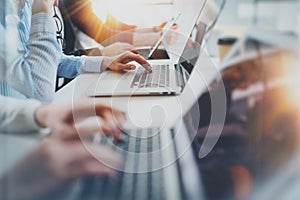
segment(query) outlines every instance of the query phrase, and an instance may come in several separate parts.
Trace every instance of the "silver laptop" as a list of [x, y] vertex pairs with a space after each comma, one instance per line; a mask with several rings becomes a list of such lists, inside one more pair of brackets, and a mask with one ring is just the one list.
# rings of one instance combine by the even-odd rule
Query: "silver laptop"
[[[179, 58], [178, 59], [160, 60], [159, 59], [149, 60], [149, 62], [152, 66], [152, 72], [147, 72], [143, 67], [136, 63], [137, 69], [133, 71], [127, 71], [122, 73], [118, 73], [110, 71], [106, 71], [100, 74], [98, 79], [89, 86], [85, 93], [87, 96], [96, 97], [126, 96], [147, 96], [170, 95], [177, 95], [181, 93], [189, 77], [189, 73], [184, 69], [180, 63], [179, 56], [174, 56]], [[200, 4], [200, 5], [192, 19], [183, 13], [179, 15], [170, 23], [169, 28], [177, 21], [180, 29], [181, 23], [184, 30], [184, 34], [180, 35], [178, 41], [166, 48], [168, 54], [173, 54], [175, 53], [182, 56], [189, 38], [187, 35], [191, 34], [205, 6], [205, 1]], [[176, 51], [179, 47], [180, 52]], [[155, 53], [154, 49], [151, 53]]]
[[108, 146], [121, 154], [124, 159], [124, 164], [121, 169], [118, 169], [116, 176], [112, 177], [102, 176], [96, 176], [84, 177], [80, 180], [79, 185], [73, 197], [69, 198], [74, 200], [79, 199], [91, 200], [95, 199], [112, 200], [127, 200], [131, 199], [142, 200], [159, 200], [170, 199], [175, 200], [192, 199], [199, 200], [204, 199], [204, 195], [199, 168], [197, 166], [197, 156], [199, 148], [192, 144], [197, 132], [197, 128], [190, 125], [201, 116], [191, 117], [194, 107], [189, 109], [184, 118], [178, 120], [175, 126], [169, 129], [161, 130], [159, 128], [135, 129], [126, 130], [118, 142], [116, 142], [111, 138], [104, 135], [98, 139], [100, 144]]
[[[107, 71], [100, 74], [98, 79], [90, 85], [86, 91], [86, 96], [97, 97], [125, 96], [148, 96], [171, 95], [177, 95], [181, 93], [190, 75], [191, 71], [187, 71], [185, 67], [181, 65], [182, 60], [178, 63], [175, 64], [169, 61], [163, 60], [148, 60], [152, 66], [152, 72], [148, 72], [141, 66], [137, 64], [137, 69], [133, 71], [128, 71], [120, 73], [118, 72]], [[186, 46], [183, 52], [185, 54], [188, 52], [193, 52], [193, 55], [199, 55], [199, 49], [194, 47], [191, 51], [187, 49], [192, 47]], [[202, 41], [206, 26], [205, 24], [201, 23], [199, 28], [202, 35], [201, 41], [197, 41], [198, 45]], [[188, 57], [187, 55], [183, 56]]]

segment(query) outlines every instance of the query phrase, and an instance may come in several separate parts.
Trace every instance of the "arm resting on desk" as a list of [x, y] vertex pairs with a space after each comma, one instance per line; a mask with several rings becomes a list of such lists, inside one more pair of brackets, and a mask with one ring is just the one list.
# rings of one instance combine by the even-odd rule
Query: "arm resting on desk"
[[0, 122], [1, 120], [0, 126], [0, 130], [6, 132], [27, 132], [36, 131], [40, 129], [40, 128], [36, 122], [34, 117], [34, 113], [36, 109], [40, 106], [40, 102], [33, 100], [17, 100], [12, 98], [0, 96]]

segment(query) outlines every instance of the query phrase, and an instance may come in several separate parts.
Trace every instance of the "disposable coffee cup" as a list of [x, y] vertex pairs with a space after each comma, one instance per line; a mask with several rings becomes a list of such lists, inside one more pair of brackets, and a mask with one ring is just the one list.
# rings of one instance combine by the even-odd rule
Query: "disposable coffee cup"
[[219, 57], [220, 61], [222, 61], [233, 45], [237, 40], [237, 38], [235, 37], [222, 37], [224, 38], [219, 38], [218, 41], [219, 53]]

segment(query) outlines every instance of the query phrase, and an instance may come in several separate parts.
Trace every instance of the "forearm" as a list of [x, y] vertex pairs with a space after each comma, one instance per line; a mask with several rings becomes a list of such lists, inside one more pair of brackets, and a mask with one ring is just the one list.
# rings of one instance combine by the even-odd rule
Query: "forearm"
[[0, 130], [3, 132], [25, 132], [36, 131], [40, 129], [38, 125], [35, 120], [34, 114], [36, 109], [41, 105], [40, 102], [33, 100], [19, 100], [12, 98], [0, 96], [0, 107], [3, 109], [0, 109]]
[[107, 17], [106, 18], [106, 23], [105, 21], [106, 26], [116, 30], [125, 31], [133, 30], [137, 28], [137, 26], [133, 25], [126, 24], [122, 22], [117, 19], [112, 15], [108, 13]]
[[61, 59], [58, 66], [57, 74], [59, 77], [70, 78], [74, 78], [81, 73], [81, 68], [83, 67], [84, 63], [84, 62], [81, 57], [69, 56], [62, 54], [61, 57]]
[[[81, 15], [85, 12], [82, 13], [77, 15], [81, 17], [73, 17], [72, 20], [78, 27], [81, 30], [88, 35], [93, 38], [98, 42], [104, 45], [111, 44], [114, 42], [123, 42], [132, 43], [132, 40], [133, 36], [132, 31], [114, 29], [110, 27], [103, 23], [102, 22], [95, 14], [91, 13], [87, 15]], [[114, 40], [110, 42], [107, 41], [110, 40]]]
[[58, 68], [58, 76], [61, 77], [70, 78], [74, 78], [80, 74], [83, 73], [90, 72], [94, 72], [99, 73], [105, 70], [104, 66], [102, 66], [103, 56], [84, 56], [78, 57], [72, 56], [62, 55]]
[[[61, 0], [60, 8], [63, 8], [63, 13], [65, 16], [69, 16], [74, 25], [78, 27], [82, 31], [88, 35], [96, 40], [97, 42], [107, 44], [113, 43], [105, 41], [111, 38], [111, 37], [119, 35], [128, 30], [132, 30], [135, 26], [128, 26], [122, 23], [117, 22], [117, 25], [108, 22], [107, 24], [102, 22], [93, 11], [91, 2], [88, 0], [78, 0], [75, 2], [71, 0]], [[119, 36], [117, 41], [122, 42], [132, 43], [132, 34], [127, 34], [120, 37]], [[112, 21], [109, 18], [108, 21]]]

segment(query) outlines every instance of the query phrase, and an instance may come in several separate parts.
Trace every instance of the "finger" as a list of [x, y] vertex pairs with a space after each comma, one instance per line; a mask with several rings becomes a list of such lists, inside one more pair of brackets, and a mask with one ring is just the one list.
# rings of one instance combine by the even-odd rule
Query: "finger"
[[98, 103], [86, 98], [81, 101], [78, 101], [74, 103], [71, 109], [71, 111], [68, 115], [67, 120], [73, 120], [73, 117], [76, 121], [76, 122], [81, 120], [84, 118], [95, 116], [103, 117], [104, 110], [105, 111], [113, 112], [116, 116], [116, 114], [124, 115], [124, 113], [123, 112], [116, 109], [110, 108], [112, 107], [101, 103]]
[[97, 121], [91, 125], [87, 126], [82, 126], [76, 127], [76, 124], [75, 127], [74, 134], [64, 134], [63, 140], [64, 139], [73, 140], [77, 139], [81, 139], [85, 138], [89, 136], [94, 136], [95, 134], [100, 132], [103, 133], [111, 135], [116, 139], [118, 139], [122, 133], [123, 125], [123, 124], [126, 120], [126, 117], [124, 113], [117, 110], [117, 111], [113, 109], [107, 109], [106, 111], [102, 111], [102, 120], [100, 124]]
[[72, 124], [67, 124], [62, 126], [64, 128], [54, 128], [49, 136], [49, 138], [63, 140], [78, 140], [86, 138], [90, 136], [94, 136], [96, 133], [103, 132], [102, 126], [98, 124], [81, 127], [77, 127]]
[[[162, 23], [158, 26], [156, 26], [154, 27], [154, 31], [159, 32], [163, 30], [161, 29], [164, 29], [167, 23], [168, 22], [164, 22]], [[174, 23], [171, 28], [171, 29], [176, 30], [178, 28], [178, 24], [176, 23]]]
[[[118, 138], [122, 132], [123, 128], [123, 125], [126, 120], [126, 117], [124, 113], [117, 112], [119, 113], [113, 113], [112, 116], [114, 123], [115, 123], [114, 128], [116, 132], [117, 136]], [[105, 119], [104, 122], [106, 122]], [[109, 120], [108, 118], [107, 121]]]
[[97, 117], [101, 117], [105, 126], [99, 125], [99, 123], [95, 123], [91, 125], [87, 126], [77, 126], [82, 120], [84, 116], [81, 114], [78, 121], [78, 117], [74, 117], [74, 121], [70, 122], [66, 122], [61, 126], [55, 126], [50, 137], [67, 140], [72, 140], [84, 138], [91, 136], [100, 131], [111, 134], [115, 137], [119, 137], [121, 133], [119, 129], [121, 129], [124, 122], [125, 122], [126, 118], [123, 112], [100, 105], [100, 108], [90, 107], [86, 108], [92, 110], [88, 112], [85, 109], [84, 115], [88, 117], [92, 116]]
[[172, 26], [172, 29], [175, 30], [178, 28], [178, 24], [176, 23], [175, 22]]
[[150, 64], [141, 56], [140, 55], [129, 52], [129, 53], [124, 54], [124, 55], [123, 59], [126, 60], [126, 59], [130, 60], [135, 61], [144, 67], [147, 71], [151, 72], [152, 70], [152, 68]]
[[131, 49], [130, 51], [135, 54], [136, 54], [140, 53], [135, 49]]
[[53, 5], [58, 7], [59, 5], [59, 0], [55, 0]]
[[117, 68], [118, 71], [127, 70], [135, 70], [136, 68], [136, 66], [132, 64], [119, 64], [118, 63]]
[[158, 26], [161, 28], [162, 28], [168, 23], [165, 21], [163, 22]]
[[113, 109], [107, 106], [102, 106], [104, 105], [100, 104], [100, 110], [96, 110], [99, 108], [95, 107], [94, 109], [99, 113], [98, 116], [101, 116], [103, 121], [102, 125], [100, 126], [97, 124], [90, 126], [79, 127], [75, 127], [74, 133], [66, 134], [65, 133], [63, 139], [78, 139], [93, 135], [98, 132], [100, 131], [111, 135], [116, 139], [118, 139], [119, 138], [121, 134], [122, 124], [125, 122], [126, 118], [124, 113], [116, 109]]
[[[104, 132], [110, 131], [119, 137], [123, 128], [123, 125], [126, 120], [126, 116], [125, 113], [113, 108], [109, 108], [102, 112], [103, 123], [104, 127], [102, 127]], [[109, 127], [106, 126], [109, 125]], [[108, 129], [108, 130], [106, 129], [107, 127]], [[112, 123], [114, 124], [111, 124]], [[110, 129], [112, 130], [109, 130]]]
[[102, 129], [104, 134], [111, 135], [116, 141], [119, 140], [120, 137], [122, 133], [121, 129], [118, 126], [118, 128], [110, 126], [112, 125], [108, 123], [104, 124], [102, 124], [102, 128], [100, 129]]
[[60, 124], [53, 127], [52, 126], [51, 135], [50, 133], [49, 138], [56, 139], [65, 139], [78, 137], [77, 131], [73, 125], [74, 124], [70, 124], [66, 123], [68, 124]]
[[155, 32], [159, 32], [164, 28], [167, 23], [168, 22], [163, 22], [158, 26], [154, 26], [154, 30]]
[[114, 116], [109, 113], [108, 113], [103, 117], [104, 121], [103, 119], [102, 129], [106, 132], [104, 133], [108, 133], [114, 136], [115, 139], [118, 139], [122, 133], [121, 131], [122, 127], [121, 125], [120, 127], [120, 123], [118, 118]]
[[94, 136], [96, 134], [100, 132], [104, 132], [102, 125], [98, 125], [99, 124], [90, 126], [82, 127], [77, 127], [76, 130], [76, 134], [63, 134], [63, 139], [68, 140], [84, 139], [85, 138], [90, 136]]

